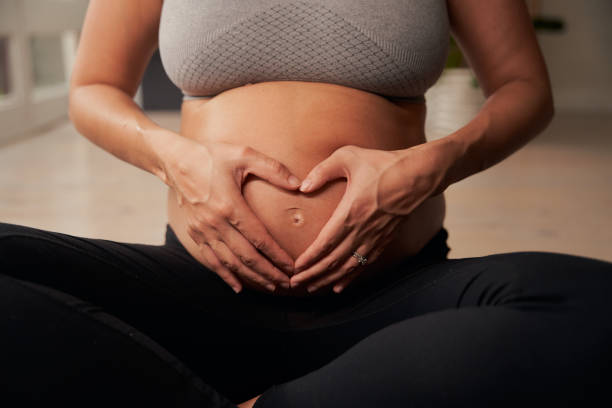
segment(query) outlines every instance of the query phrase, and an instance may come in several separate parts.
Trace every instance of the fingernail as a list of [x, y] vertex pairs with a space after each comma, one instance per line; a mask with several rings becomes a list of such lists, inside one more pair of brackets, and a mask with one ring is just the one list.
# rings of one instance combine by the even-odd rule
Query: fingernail
[[232, 286], [232, 289], [237, 293], [241, 292], [240, 291], [240, 288], [237, 286]]
[[308, 190], [312, 184], [311, 180], [306, 180], [304, 181], [303, 181], [300, 187], [300, 191], [304, 192], [308, 191]]
[[288, 180], [291, 186], [296, 187], [300, 185], [300, 181], [299, 180], [296, 176], [292, 175], [291, 175]]
[[309, 286], [308, 288], [307, 286], [307, 291], [310, 292], [314, 292], [312, 291], [316, 290], [316, 286]]
[[271, 291], [274, 291], [275, 289], [275, 285], [271, 284], [267, 284], [266, 287], [268, 289]]
[[288, 282], [281, 282], [281, 286], [285, 289], [290, 289], [290, 283]]
[[290, 281], [290, 283], [292, 288], [293, 288], [299, 285], [300, 283], [300, 281], [298, 280], [294, 280]]
[[336, 286], [335, 285], [333, 289], [335, 293], [340, 293], [343, 289], [343, 287], [339, 285]]

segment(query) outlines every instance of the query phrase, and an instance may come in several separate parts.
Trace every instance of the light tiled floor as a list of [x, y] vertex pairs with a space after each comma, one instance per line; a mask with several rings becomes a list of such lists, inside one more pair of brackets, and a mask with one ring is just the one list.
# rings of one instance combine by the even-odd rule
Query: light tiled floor
[[[445, 225], [449, 231], [450, 257], [454, 258], [512, 251], [535, 250], [562, 252], [612, 260], [612, 115], [596, 114], [558, 113], [548, 129], [524, 148], [500, 164], [450, 187], [446, 192], [448, 209]], [[0, 148], [0, 221], [22, 224], [71, 234], [124, 241], [157, 244], [162, 243], [165, 224], [165, 186], [153, 176], [119, 160], [95, 146], [77, 133], [68, 121], [41, 135]], [[177, 112], [151, 112], [150, 116], [161, 126], [176, 130], [180, 119]]]

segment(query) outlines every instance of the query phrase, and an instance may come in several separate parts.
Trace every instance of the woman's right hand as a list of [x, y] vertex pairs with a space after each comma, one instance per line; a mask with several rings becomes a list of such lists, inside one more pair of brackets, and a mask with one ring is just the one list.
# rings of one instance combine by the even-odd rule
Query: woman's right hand
[[278, 269], [277, 265], [288, 273], [293, 272], [293, 259], [281, 248], [247, 204], [242, 195], [242, 186], [248, 174], [252, 174], [284, 189], [296, 190], [301, 182], [281, 163], [249, 147], [219, 142], [197, 142], [184, 137], [174, 139], [171, 145], [164, 149], [162, 180], [176, 192], [179, 207], [186, 213], [188, 235], [201, 247], [199, 261], [217, 274], [238, 293], [242, 288], [242, 284], [261, 286], [274, 292], [276, 283], [289, 288], [289, 276]]

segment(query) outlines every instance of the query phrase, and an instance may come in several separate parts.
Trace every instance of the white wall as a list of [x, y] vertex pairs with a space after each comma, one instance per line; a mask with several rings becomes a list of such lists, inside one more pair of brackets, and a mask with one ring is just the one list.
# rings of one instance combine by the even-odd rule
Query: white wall
[[[68, 81], [76, 49], [77, 31], [81, 28], [88, 3], [88, 0], [0, 0], [0, 35], [9, 36], [9, 76], [11, 83], [11, 92], [7, 97], [0, 100], [0, 142], [4, 141], [36, 129], [63, 118], [67, 118], [68, 90]], [[64, 51], [63, 60], [66, 82], [49, 86], [34, 87], [32, 73], [32, 62], [29, 38], [33, 35], [61, 34]]]
[[612, 0], [541, 0], [540, 5], [541, 15], [561, 17], [565, 22], [565, 31], [561, 33], [539, 33], [538, 38], [547, 63], [552, 82], [557, 110], [600, 111], [612, 112]]

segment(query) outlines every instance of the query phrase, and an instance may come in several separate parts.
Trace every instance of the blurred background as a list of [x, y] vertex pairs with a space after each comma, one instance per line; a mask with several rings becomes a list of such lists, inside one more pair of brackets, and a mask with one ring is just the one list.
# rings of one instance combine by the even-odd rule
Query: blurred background
[[[534, 250], [560, 252], [612, 260], [612, 45], [612, 0], [532, 0], [527, 2], [552, 81], [557, 113], [549, 127], [527, 146], [498, 165], [451, 186], [447, 191], [447, 217], [445, 225], [449, 232], [450, 258], [456, 258], [502, 252]], [[77, 235], [131, 242], [162, 244], [165, 225], [165, 185], [152, 175], [116, 159], [78, 134], [68, 119], [68, 83], [88, 0], [0, 0], [0, 222], [14, 223]], [[445, 71], [437, 83], [427, 92], [428, 114], [426, 130], [429, 140], [443, 137], [470, 121], [484, 101], [482, 92], [455, 44], [451, 42]], [[151, 59], [135, 100], [157, 124], [178, 132], [181, 94], [165, 75], [158, 52]]]

